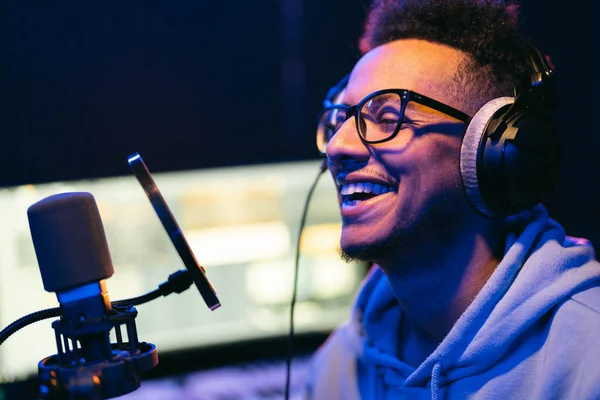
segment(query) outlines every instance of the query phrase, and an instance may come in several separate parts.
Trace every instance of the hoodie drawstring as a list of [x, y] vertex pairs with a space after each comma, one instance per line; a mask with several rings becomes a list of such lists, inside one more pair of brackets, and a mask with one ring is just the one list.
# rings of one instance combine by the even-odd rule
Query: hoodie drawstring
[[438, 398], [439, 390], [439, 380], [441, 369], [441, 362], [439, 361], [434, 364], [432, 371], [431, 384], [431, 399], [434, 400], [442, 400]]

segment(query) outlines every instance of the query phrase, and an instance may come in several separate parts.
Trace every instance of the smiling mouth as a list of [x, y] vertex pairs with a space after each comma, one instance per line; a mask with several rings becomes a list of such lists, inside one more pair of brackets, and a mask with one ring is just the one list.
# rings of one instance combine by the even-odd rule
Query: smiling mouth
[[342, 197], [342, 207], [350, 207], [357, 206], [364, 202], [385, 194], [391, 192], [395, 191], [395, 187], [378, 183], [364, 182], [358, 182], [341, 185], [340, 193]]

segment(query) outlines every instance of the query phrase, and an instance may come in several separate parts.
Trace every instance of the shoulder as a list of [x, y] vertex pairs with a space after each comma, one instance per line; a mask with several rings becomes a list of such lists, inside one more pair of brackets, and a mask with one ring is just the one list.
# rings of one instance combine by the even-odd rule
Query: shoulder
[[597, 286], [590, 287], [586, 290], [577, 293], [571, 296], [570, 301], [567, 302], [569, 306], [575, 308], [580, 309], [580, 312], [587, 314], [592, 318], [594, 318], [598, 321], [600, 321], [600, 281]]
[[[569, 381], [578, 382], [575, 389], [580, 394], [588, 393], [600, 394], [600, 331], [600, 286], [591, 286], [572, 295], [556, 308], [550, 319], [544, 349], [544, 364], [542, 368], [554, 378], [562, 377]], [[580, 398], [588, 398], [584, 396]]]
[[[597, 340], [600, 344], [600, 281], [570, 296], [561, 304], [557, 308], [552, 320], [552, 326], [561, 327], [569, 327], [571, 331], [570, 336], [576, 335], [580, 338], [589, 336], [593, 340]], [[600, 351], [600, 345], [597, 350]]]

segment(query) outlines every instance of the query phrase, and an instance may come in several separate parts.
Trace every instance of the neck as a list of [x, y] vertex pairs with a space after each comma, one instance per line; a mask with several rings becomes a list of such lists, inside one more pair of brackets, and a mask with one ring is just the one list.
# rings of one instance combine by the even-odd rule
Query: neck
[[[399, 354], [402, 360], [416, 367], [437, 347], [485, 284], [499, 262], [500, 247], [502, 243], [498, 227], [495, 223], [493, 228], [485, 232], [476, 230], [459, 235], [449, 235], [446, 231], [438, 237], [404, 245], [394, 256], [379, 260], [378, 264], [386, 274], [396, 297], [403, 309], [405, 316], [400, 335]], [[433, 250], [432, 242], [436, 244]]]

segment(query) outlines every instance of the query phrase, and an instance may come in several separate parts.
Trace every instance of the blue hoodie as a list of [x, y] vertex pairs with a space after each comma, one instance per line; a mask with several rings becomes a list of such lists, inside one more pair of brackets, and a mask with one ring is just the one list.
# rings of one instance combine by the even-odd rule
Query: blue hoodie
[[548, 217], [546, 210], [540, 205], [534, 209], [506, 219], [511, 231], [507, 238], [505, 255], [487, 282], [447, 335], [430, 356], [415, 369], [397, 358], [397, 340], [403, 313], [383, 272], [375, 266], [364, 281], [349, 321], [337, 329], [313, 357], [308, 384], [308, 398], [317, 400], [432, 399], [600, 399], [600, 265], [594, 258], [594, 252], [588, 241], [567, 236], [560, 225]]

